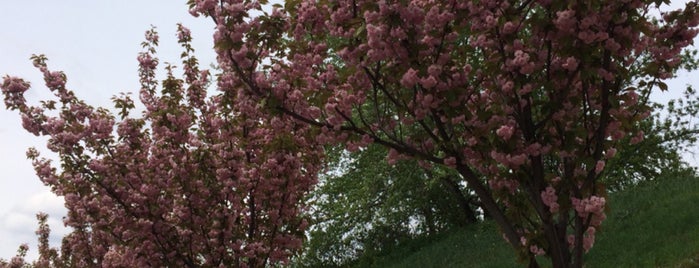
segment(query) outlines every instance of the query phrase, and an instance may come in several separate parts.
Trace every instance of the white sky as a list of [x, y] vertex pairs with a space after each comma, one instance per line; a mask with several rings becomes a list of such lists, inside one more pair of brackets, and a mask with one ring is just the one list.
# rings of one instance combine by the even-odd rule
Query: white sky
[[[28, 99], [33, 102], [51, 97], [43, 85], [41, 75], [31, 64], [29, 57], [33, 54], [46, 54], [50, 70], [63, 70], [68, 75], [68, 87], [93, 106], [111, 106], [110, 97], [120, 92], [135, 92], [139, 89], [136, 57], [145, 32], [152, 25], [157, 26], [160, 33], [159, 55], [162, 61], [178, 63], [180, 50], [175, 38], [176, 23], [181, 22], [192, 30], [196, 52], [202, 67], [208, 67], [214, 60], [211, 37], [213, 22], [209, 19], [191, 17], [187, 11], [186, 1], [158, 0], [114, 0], [92, 1], [85, 0], [61, 1], [24, 0], [20, 1], [3, 1], [0, 23], [0, 77], [7, 74], [24, 78], [32, 82], [33, 87], [27, 94]], [[8, 259], [14, 255], [18, 245], [27, 241], [30, 245], [30, 260], [36, 257], [35, 214], [40, 211], [49, 213], [52, 232], [51, 243], [56, 246], [65, 232], [61, 219], [65, 213], [62, 199], [55, 196], [35, 177], [30, 161], [25, 158], [26, 148], [34, 146], [44, 152], [45, 140], [34, 136], [23, 130], [18, 113], [6, 111], [4, 105], [0, 103], [0, 258]], [[691, 74], [682, 74], [677, 80], [670, 84], [671, 88], [683, 89], [685, 84], [698, 82]], [[662, 99], [677, 94], [663, 94]]]
[[[68, 77], [68, 87], [93, 106], [111, 106], [110, 97], [120, 92], [137, 92], [139, 88], [136, 57], [141, 48], [140, 44], [144, 39], [144, 33], [152, 25], [156, 26], [160, 34], [160, 47], [157, 52], [163, 62], [179, 63], [180, 48], [175, 37], [176, 23], [181, 22], [192, 30], [196, 52], [202, 67], [207, 68], [215, 59], [212, 44], [213, 22], [209, 19], [191, 17], [185, 0], [137, 0], [120, 1], [114, 0], [92, 1], [84, 0], [60, 1], [24, 0], [20, 1], [2, 1], [2, 14], [0, 20], [0, 76], [10, 75], [25, 78], [33, 84], [26, 96], [33, 103], [51, 96], [49, 92], [43, 85], [41, 74], [33, 67], [29, 58], [33, 54], [45, 54], [49, 59], [48, 64], [50, 69], [64, 71]], [[4, 104], [0, 104], [0, 258], [7, 259], [15, 255], [17, 247], [24, 242], [30, 243], [30, 260], [36, 257], [36, 237], [34, 233], [37, 227], [35, 214], [40, 211], [49, 213], [49, 223], [53, 233], [51, 240], [54, 245], [60, 244], [60, 238], [68, 231], [63, 228], [62, 218], [65, 214], [62, 198], [55, 197], [35, 176], [30, 162], [25, 156], [26, 148], [33, 146], [45, 152], [45, 139], [33, 136], [22, 128], [20, 118], [16, 112], [6, 111]]]

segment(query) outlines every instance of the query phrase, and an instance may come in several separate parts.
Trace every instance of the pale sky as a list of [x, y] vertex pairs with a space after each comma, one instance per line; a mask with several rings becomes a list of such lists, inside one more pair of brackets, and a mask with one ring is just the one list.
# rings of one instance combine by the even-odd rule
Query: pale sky
[[[180, 22], [191, 29], [197, 56], [204, 68], [216, 59], [212, 49], [213, 22], [209, 19], [192, 17], [187, 11], [186, 0], [112, 0], [92, 1], [84, 0], [62, 1], [47, 1], [34, 0], [12, 1], [0, 0], [3, 10], [0, 20], [0, 76], [9, 75], [23, 77], [34, 85], [26, 95], [32, 103], [52, 97], [42, 83], [41, 74], [31, 64], [29, 57], [33, 54], [45, 54], [49, 59], [48, 64], [50, 69], [64, 71], [68, 77], [68, 87], [93, 106], [111, 106], [110, 97], [120, 92], [136, 92], [139, 88], [136, 57], [145, 32], [152, 25], [157, 26], [160, 34], [159, 56], [163, 62], [179, 63], [180, 50], [175, 37], [176, 23]], [[0, 104], [0, 258], [11, 259], [20, 244], [27, 242], [30, 246], [29, 258], [34, 259], [36, 255], [36, 237], [34, 233], [37, 227], [35, 214], [40, 211], [48, 213], [50, 217], [49, 223], [53, 231], [51, 239], [53, 245], [59, 245], [61, 236], [67, 233], [61, 220], [65, 212], [62, 199], [53, 195], [36, 177], [29, 161], [25, 156], [26, 148], [33, 146], [46, 153], [45, 140], [32, 135], [22, 129], [18, 113], [5, 111], [4, 104]], [[698, 84], [694, 75], [683, 74], [669, 85], [681, 91], [687, 83]], [[660, 98], [664, 99], [677, 94], [663, 94]]]
[[[29, 57], [33, 54], [45, 54], [49, 59], [48, 64], [50, 69], [64, 71], [68, 78], [68, 87], [93, 106], [111, 106], [110, 97], [121, 92], [138, 92], [139, 86], [137, 72], [138, 63], [136, 57], [141, 48], [140, 44], [144, 39], [144, 33], [152, 25], [156, 26], [160, 34], [160, 47], [157, 52], [163, 62], [179, 63], [180, 48], [175, 37], [176, 25], [179, 21], [192, 30], [196, 52], [202, 66], [206, 68], [215, 60], [212, 44], [213, 22], [209, 19], [191, 17], [185, 0], [154, 0], [48, 1], [34, 0], [8, 1], [0, 0], [3, 11], [0, 20], [0, 76], [10, 75], [25, 78], [33, 84], [27, 95], [28, 100], [33, 103], [52, 96], [43, 85], [41, 75], [32, 65]], [[33, 136], [22, 128], [20, 118], [16, 112], [6, 111], [4, 104], [0, 104], [0, 258], [8, 259], [15, 255], [16, 249], [21, 243], [28, 242], [30, 246], [29, 258], [33, 260], [37, 252], [35, 231], [37, 227], [35, 214], [40, 211], [48, 213], [53, 245], [59, 245], [61, 237], [68, 231], [63, 227], [62, 218], [65, 214], [62, 198], [56, 197], [35, 176], [30, 161], [24, 156], [27, 148], [33, 146], [46, 153], [45, 139]]]

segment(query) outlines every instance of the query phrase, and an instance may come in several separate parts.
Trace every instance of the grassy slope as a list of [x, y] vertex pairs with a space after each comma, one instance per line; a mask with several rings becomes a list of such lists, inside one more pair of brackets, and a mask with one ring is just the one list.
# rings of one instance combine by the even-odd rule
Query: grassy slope
[[[611, 197], [609, 217], [603, 224], [595, 245], [586, 257], [586, 267], [699, 267], [699, 179], [687, 178], [683, 179], [667, 179], [659, 183], [646, 183], [624, 192], [615, 194]], [[431, 242], [420, 241], [400, 247], [381, 259], [375, 260], [364, 260], [358, 267], [520, 267], [509, 247], [497, 233], [496, 228], [491, 222], [450, 233], [438, 238]], [[542, 264], [546, 265], [546, 260], [541, 260]]]

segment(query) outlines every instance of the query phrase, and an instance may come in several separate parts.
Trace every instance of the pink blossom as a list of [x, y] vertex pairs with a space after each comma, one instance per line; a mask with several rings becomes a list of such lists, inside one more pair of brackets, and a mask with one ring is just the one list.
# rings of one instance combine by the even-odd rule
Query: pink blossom
[[10, 109], [17, 109], [25, 104], [24, 92], [28, 90], [30, 86], [30, 84], [22, 79], [16, 77], [6, 76], [3, 78], [3, 82], [0, 88], [5, 96], [5, 105]]
[[433, 88], [437, 85], [438, 81], [437, 80], [434, 76], [431, 75], [427, 77], [420, 80], [420, 83], [424, 88], [429, 89]]
[[178, 40], [179, 42], [183, 42], [191, 40], [191, 32], [188, 28], [183, 26], [180, 24], [178, 24], [178, 29], [177, 34]]
[[22, 93], [29, 89], [29, 83], [20, 78], [8, 76], [3, 77], [2, 89], [3, 93], [7, 92], [8, 93]]
[[65, 75], [61, 72], [46, 72], [45, 74], [45, 78], [46, 86], [50, 89], [52, 90], [60, 88], [65, 86], [66, 81]]
[[591, 226], [586, 231], [583, 236], [583, 248], [585, 252], [588, 252], [592, 247], [595, 241], [595, 236], [596, 230], [595, 228]]
[[524, 66], [528, 63], [530, 58], [529, 54], [521, 50], [517, 50], [514, 54], [514, 58], [512, 61], [512, 65], [515, 66], [520, 66], [518, 67]]
[[448, 157], [444, 159], [444, 164], [449, 167], [455, 167], [457, 162], [455, 157]]
[[556, 12], [556, 18], [554, 22], [557, 28], [564, 31], [574, 31], [576, 23], [575, 15], [575, 11], [573, 10], [567, 9], [569, 10], [560, 11]]
[[640, 143], [644, 138], [644, 132], [641, 130], [637, 132], [635, 136], [631, 138], [630, 143], [632, 145]]
[[512, 21], [508, 21], [503, 24], [503, 28], [502, 30], [503, 34], [510, 34], [514, 33], [517, 29], [517, 25], [513, 22]]
[[558, 196], [557, 198], [556, 192], [554, 188], [550, 186], [549, 186], [545, 189], [546, 190], [541, 192], [541, 198], [544, 205], [548, 206], [551, 213], [555, 213], [558, 212], [559, 208], [559, 204], [557, 202]]
[[518, 154], [516, 155], [508, 155], [507, 157], [507, 161], [511, 167], [516, 168], [525, 164], [527, 159], [528, 159], [528, 156], [524, 154]]
[[502, 86], [502, 91], [506, 93], [511, 93], [513, 88], [514, 88], [514, 84], [513, 81], [506, 81]]
[[535, 245], [531, 245], [529, 248], [530, 252], [537, 256], [540, 256], [545, 254], [545, 250]]
[[594, 195], [584, 199], [571, 198], [571, 201], [577, 213], [584, 219], [592, 215], [593, 219], [593, 222], [602, 220], [607, 217], [604, 214], [604, 209], [606, 201], [604, 197], [594, 196]]
[[595, 167], [595, 172], [596, 174], [600, 174], [604, 169], [605, 165], [605, 161], [601, 160], [598, 160]]
[[417, 71], [411, 68], [406, 71], [403, 75], [401, 79], [401, 85], [408, 88], [412, 87], [417, 83], [419, 79], [417, 75]]
[[[426, 169], [436, 164], [460, 176], [499, 223], [514, 247], [526, 256], [545, 254], [541, 245], [576, 255], [591, 248], [606, 205], [596, 177], [588, 178], [591, 171], [600, 173], [615, 151], [609, 147], [630, 132], [648, 110], [631, 91], [609, 85], [614, 81], [637, 81], [635, 67], [650, 81], [668, 79], [680, 62], [681, 53], [694, 37], [699, 18], [692, 6], [666, 14], [655, 23], [642, 1], [607, 1], [597, 9], [582, 5], [553, 4], [550, 0], [532, 1], [532, 7], [545, 9], [550, 16], [531, 16], [531, 7], [520, 8], [511, 1], [333, 1], [330, 6], [302, 0], [291, 11], [277, 7], [263, 13], [259, 1], [190, 1], [190, 12], [215, 22], [216, 93], [206, 91], [211, 77], [202, 73], [191, 53], [189, 31], [181, 26], [177, 36], [183, 46], [183, 78], [170, 73], [162, 84], [156, 76], [158, 35], [154, 30], [147, 33], [143, 53], [138, 55], [143, 113], [133, 113], [121, 121], [106, 109], [92, 108], [65, 87], [65, 75], [47, 68], [44, 57], [36, 56], [34, 62], [61, 105], [54, 110], [49, 103], [31, 107], [22, 95], [30, 85], [19, 79], [5, 77], [2, 88], [8, 108], [18, 111], [27, 131], [48, 138], [48, 148], [60, 154], [62, 170], [30, 155], [40, 179], [64, 196], [70, 213], [65, 223], [77, 230], [66, 238], [74, 260], [105, 260], [101, 263], [81, 263], [77, 266], [172, 267], [195, 266], [280, 266], [302, 247], [304, 200], [324, 166], [324, 147], [347, 143], [350, 150], [373, 144], [391, 148], [385, 160], [392, 165], [401, 159], [415, 158]], [[570, 201], [572, 214], [562, 218], [536, 212], [543, 203], [552, 214], [562, 210], [561, 200]], [[582, 220], [592, 226], [581, 235], [574, 223]], [[611, 118], [601, 138], [596, 130], [604, 118]], [[566, 239], [581, 248], [554, 248]], [[598, 100], [606, 95], [609, 113]], [[640, 142], [639, 133], [630, 141]], [[641, 63], [638, 55], [648, 55]]]
[[437, 77], [442, 73], [442, 66], [436, 65], [437, 64], [433, 64], [428, 67], [428, 74], [430, 74], [430, 76]]
[[431, 109], [437, 108], [438, 104], [435, 102], [435, 98], [434, 95], [430, 94], [427, 94], [423, 96], [422, 103], [423, 107], [424, 107], [428, 109], [433, 108]]
[[514, 132], [514, 128], [512, 126], [506, 125], [502, 125], [497, 131], [496, 129], [496, 134], [504, 140], [506, 141], [510, 139], [512, 136]]
[[150, 54], [145, 53], [141, 53], [137, 58], [138, 61], [141, 67], [145, 69], [155, 69], [158, 63], [157, 59], [152, 58]]
[[568, 57], [562, 65], [563, 68], [571, 72], [576, 70], [578, 66], [578, 60], [574, 57], [570, 56], [572, 57]]

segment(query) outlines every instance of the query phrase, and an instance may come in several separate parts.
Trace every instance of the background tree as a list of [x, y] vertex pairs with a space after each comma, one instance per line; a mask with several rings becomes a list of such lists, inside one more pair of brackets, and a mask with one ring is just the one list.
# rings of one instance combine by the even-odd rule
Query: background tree
[[[33, 56], [34, 65], [44, 74], [46, 85], [55, 95], [57, 100], [47, 100], [36, 106], [28, 105], [22, 95], [30, 88], [28, 83], [16, 77], [5, 77], [1, 86], [7, 108], [19, 112], [24, 128], [31, 133], [50, 137], [47, 148], [58, 154], [60, 162], [58, 167], [31, 148], [26, 155], [32, 160], [38, 176], [56, 194], [64, 196], [68, 213], [65, 223], [74, 230], [64, 238], [60, 254], [41, 243], [38, 266], [77, 267], [147, 267], [155, 266], [198, 267], [261, 267], [286, 261], [293, 252], [299, 249], [307, 221], [298, 216], [302, 210], [301, 199], [313, 184], [319, 170], [309, 163], [319, 162], [319, 155], [312, 145], [303, 143], [304, 127], [286, 123], [273, 116], [264, 118], [254, 117], [242, 107], [229, 107], [232, 100], [221, 95], [207, 96], [210, 75], [208, 71], [199, 69], [190, 44], [189, 30], [179, 25], [178, 36], [183, 48], [182, 60], [183, 78], [176, 78], [173, 65], [166, 65], [167, 75], [161, 83], [156, 80], [155, 74], [159, 61], [154, 54], [159, 39], [155, 30], [147, 31], [144, 51], [138, 57], [141, 83], [140, 100], [145, 107], [142, 117], [132, 117], [131, 112], [136, 106], [127, 94], [113, 98], [118, 115], [114, 115], [105, 108], [95, 108], [78, 99], [66, 86], [66, 74], [49, 70], [44, 56]], [[16, 258], [22, 260], [24, 248]], [[42, 231], [39, 238], [47, 239]]]
[[[619, 143], [617, 156], [608, 163], [603, 179], [608, 188], [613, 191], [619, 191], [643, 181], [649, 181], [661, 178], [683, 177], [696, 175], [696, 169], [684, 161], [683, 154], [691, 153], [691, 149], [695, 146], [699, 132], [699, 126], [696, 121], [699, 104], [695, 89], [689, 84], [680, 98], [669, 100], [667, 104], [653, 102], [650, 98], [650, 91], [640, 95], [641, 102], [649, 103], [653, 108], [654, 112], [647, 118], [638, 122], [636, 128], [644, 133], [644, 139], [637, 143], [631, 144], [632, 137], [626, 137]], [[681, 67], [687, 71], [693, 71], [697, 69], [697, 50], [687, 50], [681, 57]]]
[[330, 151], [327, 159], [329, 166], [318, 185], [311, 193], [309, 197], [311, 224], [308, 234], [309, 239], [301, 257], [297, 262], [307, 267], [326, 267], [347, 265], [361, 257], [365, 258], [376, 255], [411, 239], [430, 236], [457, 227], [476, 222], [480, 214], [476, 211], [477, 207], [473, 202], [475, 198], [454, 180], [458, 175], [443, 169], [435, 168], [427, 170], [419, 166], [415, 160], [400, 161], [393, 165], [387, 165], [385, 157], [388, 149], [378, 145], [369, 145], [366, 149], [350, 153], [339, 148]]
[[445, 1], [439, 2], [405, 1], [289, 1], [266, 14], [256, 1], [189, 1], [193, 13], [210, 16], [218, 26], [214, 36], [220, 65], [232, 86], [221, 89], [234, 96], [245, 96], [268, 114], [283, 114], [315, 128], [318, 142], [346, 143], [349, 149], [376, 143], [389, 148], [388, 161], [393, 162], [401, 158], [414, 158], [426, 165], [443, 165], [457, 172], [500, 228], [508, 241], [531, 266], [538, 266], [534, 256], [544, 254], [550, 258], [554, 267], [582, 267], [582, 256], [593, 244], [595, 234], [605, 216], [605, 190], [600, 180], [607, 162], [614, 157], [616, 143], [629, 135], [636, 144], [644, 135], [634, 130], [636, 123], [649, 115], [648, 105], [638, 101], [639, 92], [647, 92], [663, 83], [679, 66], [681, 49], [690, 44], [699, 20], [696, 3], [690, 1], [685, 9], [664, 13], [658, 22], [647, 13], [664, 1]]

